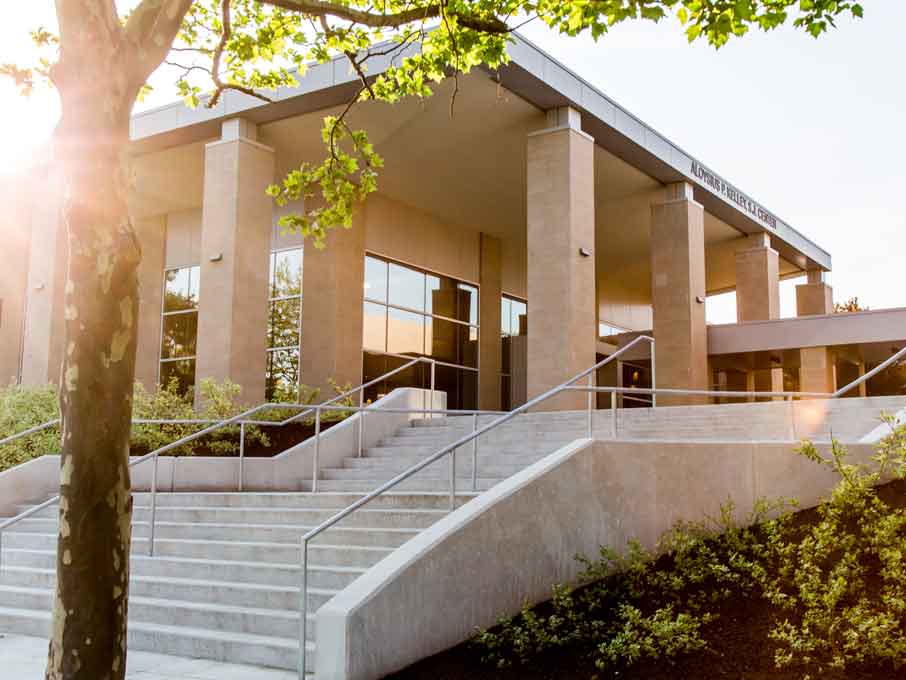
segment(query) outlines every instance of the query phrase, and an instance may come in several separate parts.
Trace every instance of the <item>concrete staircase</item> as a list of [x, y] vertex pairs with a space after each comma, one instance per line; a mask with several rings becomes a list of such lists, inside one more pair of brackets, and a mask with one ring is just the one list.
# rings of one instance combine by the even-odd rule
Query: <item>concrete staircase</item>
[[[159, 493], [154, 558], [147, 557], [150, 513], [148, 493], [135, 494], [129, 643], [132, 649], [289, 669], [297, 667], [301, 535], [379, 485], [472, 430], [472, 416], [412, 421], [358, 456], [345, 457], [340, 467], [321, 469], [318, 493]], [[311, 547], [308, 608], [309, 669], [314, 668], [314, 611], [403, 543], [444, 516], [449, 510], [449, 460], [440, 460], [320, 536]], [[794, 414], [786, 403], [771, 403], [619, 410], [619, 439], [710, 440], [789, 440], [794, 415], [802, 435], [825, 441], [831, 433], [853, 442], [876, 426], [879, 411], [903, 408], [904, 398], [798, 403]], [[56, 506], [17, 524], [3, 536], [3, 567], [0, 573], [0, 632], [45, 636], [49, 635], [56, 558], [57, 510]], [[479, 438], [476, 492], [484, 491], [586, 433], [586, 412], [527, 413]], [[457, 504], [472, 499], [472, 444], [463, 445], [456, 453]], [[608, 410], [594, 413], [594, 435], [601, 439], [611, 438], [612, 414]], [[476, 420], [479, 427], [496, 418], [484, 415]]]

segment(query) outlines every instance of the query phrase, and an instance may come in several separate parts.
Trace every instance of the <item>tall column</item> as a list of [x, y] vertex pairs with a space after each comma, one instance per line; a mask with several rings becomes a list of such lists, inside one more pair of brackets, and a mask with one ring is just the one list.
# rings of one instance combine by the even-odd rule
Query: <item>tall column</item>
[[[800, 349], [800, 391], [829, 393], [836, 389], [836, 380], [835, 359], [833, 354], [827, 347], [812, 347]], [[832, 288], [825, 282], [823, 270], [813, 269], [807, 271], [807, 283], [796, 286], [797, 316], [824, 315], [833, 314], [833, 303]]]
[[[736, 252], [736, 287], [737, 319], [739, 323], [775, 319], [780, 317], [779, 274], [779, 253], [771, 247], [769, 233], [756, 233], [743, 239]], [[755, 378], [756, 390], [761, 391], [783, 392], [783, 368], [767, 368]]]
[[59, 174], [50, 170], [43, 200], [34, 200], [32, 211], [31, 247], [29, 253], [21, 380], [23, 385], [39, 385], [59, 382], [63, 354], [64, 312], [64, 290], [67, 277], [68, 255], [67, 236], [61, 213], [62, 180]]
[[274, 153], [272, 149], [257, 142], [256, 127], [241, 118], [223, 122], [221, 139], [206, 145], [202, 227], [196, 373], [196, 386], [203, 378], [228, 379], [242, 386], [242, 400], [252, 403], [263, 401], [265, 386], [267, 313], [268, 309], [268, 259], [272, 226], [272, 201], [264, 192], [274, 178]]
[[[549, 128], [529, 135], [527, 143], [527, 289], [530, 308], [527, 343], [527, 391], [530, 400], [594, 364], [596, 355], [595, 260], [593, 250], [595, 241], [594, 140], [581, 130], [580, 113], [568, 107], [548, 112]], [[578, 393], [564, 393], [538, 407], [543, 410], [579, 409], [585, 404], [586, 395]]]
[[135, 379], [150, 391], [154, 390], [158, 380], [161, 338], [161, 324], [163, 285], [163, 274], [165, 263], [166, 239], [166, 218], [162, 215], [138, 220], [135, 226], [142, 252], [142, 258], [139, 268], [139, 302], [137, 331], [138, 335]]
[[807, 282], [796, 286], [797, 316], [824, 315], [833, 314], [833, 294], [832, 287], [824, 281], [824, 271], [816, 269], [807, 270]]
[[480, 236], [480, 265], [479, 322], [480, 326], [479, 343], [479, 408], [485, 410], [499, 410], [501, 406], [500, 373], [501, 367], [501, 303], [502, 287], [501, 240], [483, 233]]
[[[707, 389], [709, 384], [707, 362], [707, 340], [704, 303], [705, 295], [704, 211], [702, 206], [693, 200], [693, 190], [690, 184], [684, 182], [667, 186], [665, 201], [651, 205], [651, 224], [653, 330], [656, 347], [657, 386], [671, 388]], [[701, 403], [708, 401], [698, 396], [658, 397], [658, 405]]]
[[24, 317], [28, 275], [31, 202], [29, 187], [44, 184], [30, 181], [31, 176], [22, 176], [0, 186], [0, 201], [5, 208], [0, 215], [0, 232], [3, 236], [4, 264], [0, 269], [0, 388], [19, 381], [20, 374]]
[[311, 243], [306, 243], [304, 250], [303, 278], [301, 382], [308, 387], [319, 388], [322, 400], [335, 395], [331, 380], [341, 387], [347, 385], [354, 387], [362, 384], [363, 366], [363, 305], [366, 211], [366, 207], [354, 215], [352, 228], [337, 227], [329, 231], [325, 249], [319, 250]]

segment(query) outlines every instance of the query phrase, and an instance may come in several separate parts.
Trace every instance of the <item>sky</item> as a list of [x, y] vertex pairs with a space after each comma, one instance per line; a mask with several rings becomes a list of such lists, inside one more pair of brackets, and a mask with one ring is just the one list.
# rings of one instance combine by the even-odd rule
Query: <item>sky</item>
[[[899, 0], [864, 0], [865, 19], [841, 18], [837, 29], [816, 40], [789, 27], [766, 34], [753, 32], [717, 51], [703, 43], [688, 45], [676, 21], [626, 23], [595, 43], [589, 38], [567, 38], [552, 34], [536, 22], [521, 29], [524, 35], [658, 131], [716, 171], [833, 255], [833, 273], [829, 276], [837, 302], [854, 296], [871, 309], [906, 306], [906, 206], [906, 93], [904, 67], [906, 63], [906, 2]], [[0, 174], [20, 165], [50, 133], [60, 110], [55, 93], [44, 91], [24, 101], [7, 82], [0, 80]], [[47, 0], [24, 4], [0, 25], [0, 63], [19, 60], [31, 51], [28, 31], [38, 26], [53, 27], [53, 2]], [[735, 321], [735, 300], [732, 294], [708, 300], [708, 321], [714, 323]], [[140, 108], [162, 104], [175, 99], [165, 73], [153, 79], [157, 90]], [[781, 315], [795, 316], [794, 280], [781, 284]]]

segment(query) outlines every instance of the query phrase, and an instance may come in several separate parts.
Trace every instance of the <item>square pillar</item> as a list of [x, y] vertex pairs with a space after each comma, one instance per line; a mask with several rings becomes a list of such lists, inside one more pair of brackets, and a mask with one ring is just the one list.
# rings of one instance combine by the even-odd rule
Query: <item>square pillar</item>
[[501, 307], [502, 287], [501, 240], [483, 233], [480, 236], [480, 268], [479, 317], [480, 332], [479, 337], [479, 408], [483, 410], [499, 410], [501, 406], [500, 374], [501, 370]]
[[[527, 293], [531, 312], [528, 319], [527, 355], [527, 397], [531, 399], [558, 385], [594, 364], [596, 355], [595, 263], [594, 140], [581, 130], [579, 113], [565, 107], [548, 113], [549, 128], [529, 135], [527, 145]], [[586, 402], [586, 394], [564, 393], [539, 405], [539, 410], [581, 409]]]
[[138, 335], [135, 380], [140, 383], [149, 391], [153, 391], [158, 383], [161, 337], [161, 321], [166, 242], [166, 217], [162, 215], [138, 220], [135, 226], [142, 253], [142, 257], [139, 267], [139, 301], [137, 331]]
[[736, 252], [736, 282], [737, 316], [738, 323], [780, 318], [779, 280], [779, 253], [770, 247], [770, 237], [767, 233], [752, 234], [743, 240]]
[[64, 323], [64, 292], [68, 268], [68, 238], [61, 211], [62, 179], [58, 173], [51, 170], [48, 174], [42, 200], [35, 200], [32, 206], [31, 233], [31, 246], [29, 253], [22, 352], [21, 383], [25, 385], [41, 385], [59, 382], [63, 357]]
[[[704, 211], [702, 206], [693, 200], [693, 188], [688, 182], [667, 186], [665, 201], [651, 205], [651, 233], [653, 328], [656, 350], [657, 386], [671, 388], [708, 389], [707, 339], [705, 317], [705, 278]], [[658, 397], [658, 405], [706, 403], [708, 399], [703, 397], [662, 395]]]
[[363, 307], [365, 240], [367, 207], [355, 214], [351, 228], [336, 227], [328, 232], [325, 249], [318, 250], [313, 243], [307, 243], [303, 253], [303, 276], [301, 380], [305, 386], [319, 389], [321, 401], [335, 395], [331, 380], [341, 387], [348, 385], [355, 387], [363, 383]]
[[272, 201], [264, 192], [274, 179], [274, 153], [272, 149], [257, 142], [255, 126], [238, 118], [223, 122], [222, 139], [206, 145], [202, 221], [196, 373], [196, 390], [202, 379], [230, 380], [242, 387], [241, 399], [248, 403], [260, 403], [264, 400], [265, 382], [270, 240], [273, 220]]
[[831, 393], [836, 389], [836, 371], [834, 353], [825, 347], [810, 347], [800, 349], [800, 391], [806, 392]]
[[43, 182], [30, 182], [32, 175], [25, 175], [20, 178], [16, 178], [0, 188], [0, 196], [4, 209], [0, 217], [0, 232], [3, 236], [4, 258], [3, 266], [0, 270], [0, 388], [17, 383], [20, 377], [25, 308], [28, 286], [30, 219], [33, 201], [29, 187], [42, 186]]
[[824, 272], [816, 269], [807, 270], [807, 282], [796, 286], [797, 316], [826, 315], [833, 313], [833, 288], [824, 281]]

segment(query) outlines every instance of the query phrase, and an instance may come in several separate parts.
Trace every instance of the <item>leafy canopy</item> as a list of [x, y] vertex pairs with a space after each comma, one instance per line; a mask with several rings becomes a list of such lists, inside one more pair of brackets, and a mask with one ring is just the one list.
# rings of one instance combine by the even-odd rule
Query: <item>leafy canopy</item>
[[[789, 22], [815, 37], [830, 29], [840, 15], [862, 16], [862, 5], [852, 0], [381, 0], [165, 0], [142, 0], [125, 21], [126, 30], [153, 33], [163, 13], [183, 13], [183, 22], [165, 62], [178, 69], [176, 88], [190, 105], [215, 106], [224, 91], [231, 89], [264, 99], [277, 88], [299, 85], [309, 65], [345, 56], [361, 85], [343, 111], [325, 118], [322, 133], [326, 151], [323, 163], [304, 163], [268, 191], [280, 205], [303, 199], [303, 211], [282, 218], [283, 227], [312, 237], [317, 247], [323, 247], [326, 230], [338, 226], [350, 227], [355, 205], [376, 189], [382, 161], [364, 130], [353, 130], [347, 123], [347, 113], [358, 101], [375, 100], [391, 103], [408, 96], [425, 97], [432, 95], [432, 85], [449, 76], [466, 73], [481, 63], [495, 69], [508, 61], [507, 48], [512, 32], [529, 21], [541, 22], [556, 32], [570, 37], [588, 33], [596, 40], [622, 21], [643, 19], [657, 22], [671, 15], [680, 21], [690, 42], [701, 38], [717, 48], [754, 28], [767, 31]], [[38, 78], [52, 74], [53, 58], [47, 58], [35, 68], [0, 63], [0, 73], [14, 78], [24, 92], [30, 90]], [[51, 52], [57, 49], [57, 39], [42, 28], [32, 34], [37, 44]], [[378, 56], [391, 57], [391, 67], [378, 74], [369, 74], [369, 61]], [[114, 0], [96, 0], [98, 6]]]

